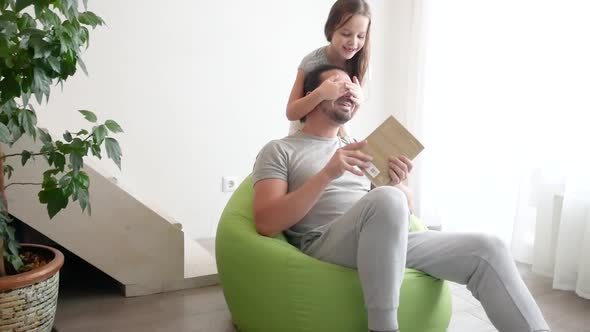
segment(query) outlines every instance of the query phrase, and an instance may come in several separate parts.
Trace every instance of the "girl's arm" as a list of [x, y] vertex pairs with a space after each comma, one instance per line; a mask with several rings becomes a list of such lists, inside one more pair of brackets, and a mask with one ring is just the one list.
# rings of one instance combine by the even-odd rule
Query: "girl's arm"
[[299, 120], [311, 111], [324, 100], [334, 100], [349, 92], [345, 82], [336, 82], [337, 76], [328, 77], [314, 90], [306, 95], [304, 93], [304, 88], [305, 74], [303, 70], [299, 69], [292, 89], [287, 107], [287, 118], [292, 121]]
[[307, 95], [304, 95], [304, 89], [305, 73], [302, 69], [298, 69], [297, 75], [291, 91], [286, 111], [287, 117], [290, 121], [296, 121], [301, 119], [317, 106], [320, 103], [325, 99], [321, 95], [320, 89], [316, 89]]

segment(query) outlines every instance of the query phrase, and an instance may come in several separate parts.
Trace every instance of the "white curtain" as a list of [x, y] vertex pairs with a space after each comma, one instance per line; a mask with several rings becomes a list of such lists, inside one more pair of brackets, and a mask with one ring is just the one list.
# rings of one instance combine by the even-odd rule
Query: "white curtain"
[[590, 298], [590, 45], [590, 2], [582, 0], [424, 0], [423, 9], [424, 34], [421, 51], [423, 55], [419, 116], [422, 122], [419, 130], [426, 149], [416, 162], [418, 166], [418, 212], [429, 224], [441, 224], [446, 231], [478, 231], [496, 234], [509, 242], [517, 260], [532, 264], [534, 271], [553, 278], [555, 288], [574, 290], [581, 296]]
[[590, 177], [586, 174], [589, 170], [566, 171], [544, 168], [537, 168], [530, 172], [525, 173], [520, 189], [519, 202], [515, 218], [512, 248], [516, 259], [523, 262], [532, 263], [533, 272], [552, 278], [554, 288], [566, 290], [573, 290], [579, 295], [585, 298], [590, 299], [590, 222]]

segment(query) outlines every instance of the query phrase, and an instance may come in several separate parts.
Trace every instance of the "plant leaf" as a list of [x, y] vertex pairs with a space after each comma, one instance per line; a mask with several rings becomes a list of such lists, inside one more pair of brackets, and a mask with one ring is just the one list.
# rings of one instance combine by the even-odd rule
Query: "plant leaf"
[[81, 13], [78, 18], [81, 24], [82, 23], [83, 24], [92, 26], [92, 28], [94, 28], [98, 25], [100, 25], [104, 24], [104, 21], [98, 16], [92, 12], [88, 11]]
[[[26, 31], [30, 33], [28, 41], [28, 49], [32, 48], [34, 52], [33, 59], [45, 59], [51, 55], [52, 49], [52, 45], [44, 39], [46, 34], [41, 30], [35, 29], [30, 29]], [[40, 68], [44, 71], [46, 68]]]
[[70, 153], [70, 164], [71, 164], [74, 171], [74, 172], [78, 172], [83, 166], [83, 160], [82, 156], [75, 152], [75, 151], [72, 151], [71, 155]]
[[123, 131], [123, 130], [119, 125], [118, 123], [113, 120], [108, 120], [105, 122], [105, 126], [113, 133], [122, 133]]
[[91, 208], [88, 189], [84, 188], [79, 188], [78, 195], [79, 203], [83, 212], [86, 208], [87, 206], [88, 210], [88, 214], [91, 215]]
[[20, 247], [17, 241], [10, 241], [9, 239], [8, 244], [9, 250], [11, 254], [16, 255], [18, 255]]
[[7, 174], [8, 179], [10, 179], [14, 170], [14, 168], [10, 165], [4, 165], [3, 170], [4, 174]]
[[31, 96], [29, 92], [25, 93], [22, 93], [21, 96], [23, 103], [23, 107], [27, 107], [29, 104], [30, 96]]
[[55, 175], [60, 171], [57, 169], [52, 169], [45, 171], [43, 174], [43, 181], [42, 186], [44, 190], [52, 189], [57, 188], [58, 181], [55, 177]]
[[83, 171], [80, 171], [75, 178], [76, 181], [82, 188], [87, 189], [89, 188], [90, 184], [90, 180], [88, 174]]
[[15, 12], [19, 12], [30, 5], [33, 4], [34, 0], [16, 0], [16, 3], [14, 8]]
[[4, 206], [2, 201], [0, 200], [0, 210], [1, 210], [0, 215], [0, 236], [5, 236], [3, 235], [8, 233], [7, 232], [8, 223], [10, 223], [10, 218], [8, 214], [6, 212], [5, 206]]
[[13, 113], [13, 109], [16, 107], [16, 103], [14, 100], [10, 100], [10, 101], [0, 105], [0, 112], [2, 112], [6, 114], [10, 117], [11, 117]]
[[105, 138], [107, 134], [107, 128], [104, 126], [106, 125], [99, 125], [95, 130], [93, 134], [96, 144], [100, 145], [102, 143]]
[[64, 144], [64, 143], [60, 141], [56, 141], [55, 144], [55, 146], [59, 152], [63, 153], [64, 155], [72, 152], [72, 144]]
[[39, 127], [37, 131], [40, 137], [41, 141], [45, 144], [50, 144], [52, 143], [52, 139], [49, 133], [40, 128]]
[[83, 129], [78, 132], [74, 134], [76, 135], [79, 136], [87, 135], [90, 133], [87, 130]]
[[5, 104], [3, 103], [7, 101], [19, 96], [21, 92], [21, 88], [19, 84], [12, 75], [7, 75], [0, 83], [0, 91], [2, 91], [1, 96], [0, 104]]
[[70, 145], [71, 151], [70, 153], [74, 152], [78, 154], [82, 157], [87, 155], [88, 146], [85, 141], [81, 140], [80, 138], [76, 137], [76, 139], [75, 137]]
[[34, 18], [26, 12], [21, 15], [21, 16], [18, 20], [17, 24], [19, 28], [20, 31], [22, 31], [30, 29], [35, 29], [36, 27], [36, 22]]
[[93, 112], [86, 110], [80, 110], [79, 112], [84, 116], [87, 121], [94, 123], [97, 121], [97, 117], [96, 116]]
[[8, 127], [2, 123], [0, 121], [0, 142], [4, 143], [9, 144], [13, 142], [12, 139], [13, 139], [10, 131]]
[[56, 152], [54, 152], [53, 155], [53, 166], [61, 171], [63, 171], [65, 167], [65, 161], [66, 163], [65, 157], [62, 153]]
[[47, 209], [50, 219], [51, 219], [61, 210], [67, 207], [68, 200], [63, 191], [59, 188], [55, 188], [48, 190], [44, 190], [39, 193], [39, 201], [44, 204], [47, 204]]
[[22, 127], [16, 122], [19, 122], [12, 118], [11, 118], [7, 126], [11, 132], [12, 134], [12, 141], [15, 142], [22, 136], [23, 132]]
[[16, 271], [20, 271], [20, 270], [24, 265], [24, 263], [22, 261], [22, 260], [19, 255], [10, 255], [8, 258], [8, 259], [10, 263]]
[[100, 146], [96, 144], [92, 144], [91, 146], [91, 150], [92, 154], [98, 158], [98, 159], [102, 159], [101, 152], [101, 148]]
[[107, 152], [108, 157], [114, 161], [117, 166], [121, 169], [121, 157], [122, 155], [120, 147], [118, 141], [113, 138], [109, 137], [105, 139], [105, 145]]
[[24, 109], [18, 113], [18, 117], [19, 123], [25, 130], [25, 132], [29, 135], [33, 136], [34, 140], [36, 137], [36, 131], [37, 119], [36, 114], [32, 111], [28, 109]]
[[43, 25], [53, 27], [57, 26], [61, 26], [61, 21], [60, 17], [51, 10], [47, 8], [47, 9], [43, 10], [39, 13], [37, 13], [37, 16]]
[[23, 150], [21, 154], [21, 161], [23, 167], [26, 163], [31, 157], [31, 153], [29, 151]]
[[41, 104], [43, 95], [49, 97], [51, 80], [47, 75], [44, 70], [38, 67], [33, 67], [33, 81], [31, 87], [31, 91], [35, 96], [38, 104]]
[[61, 179], [59, 181], [59, 185], [62, 189], [66, 197], [70, 197], [73, 193], [73, 182], [72, 178], [71, 173], [66, 173], [68, 174], [63, 175]]
[[53, 70], [57, 73], [59, 74], [61, 71], [61, 66], [58, 58], [54, 57], [49, 57], [47, 60], [47, 61], [52, 69]]

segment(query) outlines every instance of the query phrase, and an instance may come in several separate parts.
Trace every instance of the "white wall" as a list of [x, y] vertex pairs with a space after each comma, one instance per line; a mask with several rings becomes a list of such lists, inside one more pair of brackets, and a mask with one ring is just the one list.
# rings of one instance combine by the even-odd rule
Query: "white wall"
[[[120, 173], [109, 161], [91, 161], [105, 176], [114, 176], [125, 189], [158, 211], [183, 225], [185, 230], [194, 238], [214, 236], [219, 215], [231, 194], [221, 192], [221, 177], [227, 175], [238, 176], [240, 180], [250, 172], [257, 153], [267, 141], [284, 136], [289, 129], [284, 110], [299, 61], [307, 53], [325, 43], [322, 28], [333, 0], [185, 1], [176, 0], [167, 2], [102, 0], [89, 2], [90, 9], [104, 18], [108, 25], [91, 32], [91, 46], [83, 56], [90, 74], [87, 78], [81, 71], [66, 83], [62, 93], [56, 87], [48, 105], [39, 111], [40, 124], [49, 128], [52, 133], [59, 133], [66, 129], [78, 129], [85, 121], [73, 111], [79, 109], [94, 110], [102, 120], [113, 118], [123, 126], [125, 133], [118, 138], [123, 149], [123, 169]], [[399, 111], [399, 92], [391, 90], [397, 83], [391, 80], [405, 80], [404, 75], [398, 75], [402, 62], [388, 63], [407, 44], [403, 41], [397, 46], [392, 23], [400, 21], [394, 16], [406, 14], [394, 12], [389, 14], [393, 7], [386, 1], [374, 1], [372, 64], [368, 101], [351, 125], [354, 136], [365, 137], [387, 114]]]

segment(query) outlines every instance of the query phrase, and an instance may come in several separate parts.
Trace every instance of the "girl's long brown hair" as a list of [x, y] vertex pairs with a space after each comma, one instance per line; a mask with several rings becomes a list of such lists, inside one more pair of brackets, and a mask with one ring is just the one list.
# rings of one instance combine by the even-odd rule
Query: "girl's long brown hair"
[[351, 76], [357, 76], [360, 82], [362, 83], [366, 73], [369, 63], [371, 13], [368, 3], [364, 0], [337, 0], [332, 7], [325, 25], [325, 36], [330, 43], [334, 32], [348, 21], [353, 15], [361, 15], [369, 18], [369, 24], [367, 28], [364, 45], [362, 49], [356, 53], [354, 57], [346, 61], [346, 69]]

